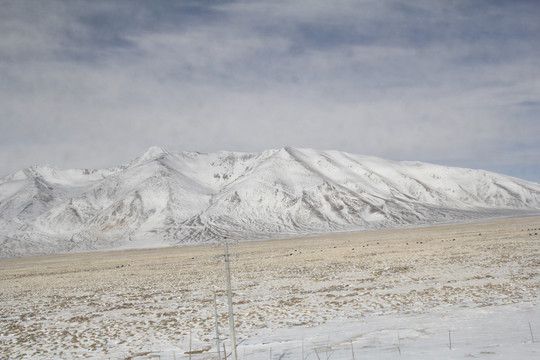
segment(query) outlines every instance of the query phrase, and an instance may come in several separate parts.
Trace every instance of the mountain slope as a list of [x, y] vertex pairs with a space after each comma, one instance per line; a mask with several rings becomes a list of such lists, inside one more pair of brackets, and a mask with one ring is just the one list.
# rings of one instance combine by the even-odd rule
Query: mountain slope
[[398, 162], [334, 151], [286, 148], [258, 153], [221, 152], [210, 154], [187, 152], [171, 153], [159, 148], [153, 148], [124, 167], [100, 170], [60, 170], [45, 166], [25, 169], [0, 180], [0, 257], [60, 252], [170, 245], [213, 241], [226, 237], [242, 240], [334, 231], [345, 231], [462, 220], [496, 215], [540, 211], [540, 184], [484, 171], [448, 167], [416, 162]]

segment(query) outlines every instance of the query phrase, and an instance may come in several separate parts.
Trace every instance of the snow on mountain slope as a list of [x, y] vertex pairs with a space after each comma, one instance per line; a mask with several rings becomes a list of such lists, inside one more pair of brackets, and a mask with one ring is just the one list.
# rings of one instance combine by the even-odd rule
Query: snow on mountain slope
[[335, 151], [287, 148], [256, 153], [221, 152], [209, 154], [186, 152], [171, 153], [153, 146], [144, 154], [125, 166], [101, 170], [60, 170], [46, 166], [28, 168], [0, 180], [0, 256], [5, 257], [59, 252], [174, 245], [184, 243], [213, 241], [225, 237], [243, 240], [334, 231], [346, 231], [463, 220], [497, 215], [540, 210], [540, 184], [484, 171], [447, 167], [417, 162], [399, 162]]

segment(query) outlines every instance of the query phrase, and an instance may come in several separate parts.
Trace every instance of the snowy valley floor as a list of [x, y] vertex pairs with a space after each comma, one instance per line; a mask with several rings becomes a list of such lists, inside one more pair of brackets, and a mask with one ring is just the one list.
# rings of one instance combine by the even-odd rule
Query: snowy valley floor
[[[540, 359], [540, 216], [475, 223], [325, 236], [300, 239], [242, 243], [229, 247], [234, 256], [231, 264], [239, 359], [370, 359]], [[217, 290], [220, 336], [229, 351], [224, 262], [215, 256], [223, 252], [223, 247], [191, 246], [163, 249], [119, 251], [0, 260], [0, 359], [188, 359], [191, 332], [191, 349], [202, 353], [191, 355], [192, 360], [216, 359], [213, 295]]]

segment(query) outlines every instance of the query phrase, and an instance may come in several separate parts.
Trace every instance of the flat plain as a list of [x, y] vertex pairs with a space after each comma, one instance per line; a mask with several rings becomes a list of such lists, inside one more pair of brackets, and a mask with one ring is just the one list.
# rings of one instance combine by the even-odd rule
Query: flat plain
[[[451, 351], [452, 330], [459, 339], [461, 329], [458, 317], [485, 312], [496, 315], [499, 310], [520, 323], [515, 325], [519, 334], [506, 336], [517, 340], [515, 347], [497, 342], [497, 332], [511, 330], [493, 329], [479, 341], [495, 342], [497, 350], [483, 350], [483, 344], [462, 342], [463, 353], [453, 352], [453, 358], [482, 357], [493, 359], [515, 350], [526, 357], [540, 353], [539, 343], [533, 341], [534, 331], [540, 341], [538, 309], [540, 282], [540, 216], [416, 228], [337, 234], [280, 240], [244, 242], [230, 245], [232, 282], [238, 350], [244, 359], [293, 358], [352, 358], [356, 346], [357, 358], [364, 352], [374, 358], [398, 358], [409, 353], [419, 359], [423, 353], [412, 344], [423, 339], [432, 346]], [[140, 358], [187, 359], [189, 349], [198, 352], [192, 359], [216, 359], [214, 297], [216, 292], [220, 336], [229, 348], [225, 276], [222, 246], [201, 245], [166, 248], [70, 254], [0, 260], [0, 359], [73, 359], [77, 358], [110, 359]], [[430, 313], [433, 319], [451, 318], [453, 328], [433, 325], [439, 320], [420, 325]]]

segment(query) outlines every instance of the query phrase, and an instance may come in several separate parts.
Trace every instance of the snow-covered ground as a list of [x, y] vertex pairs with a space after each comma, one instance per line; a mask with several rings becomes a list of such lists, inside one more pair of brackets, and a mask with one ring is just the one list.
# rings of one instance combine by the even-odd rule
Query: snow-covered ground
[[[326, 236], [299, 239], [241, 243], [230, 247], [236, 255], [231, 262], [239, 359], [501, 359], [540, 359], [540, 312], [538, 308], [540, 277], [540, 217], [485, 222]], [[187, 247], [61, 255], [0, 260], [0, 358], [19, 359], [125, 359], [189, 359], [188, 349], [203, 351], [190, 357], [194, 360], [217, 359], [215, 340], [213, 294], [217, 291], [220, 334], [230, 352], [225, 285], [224, 262], [215, 256], [223, 251], [222, 247], [195, 246]]]

